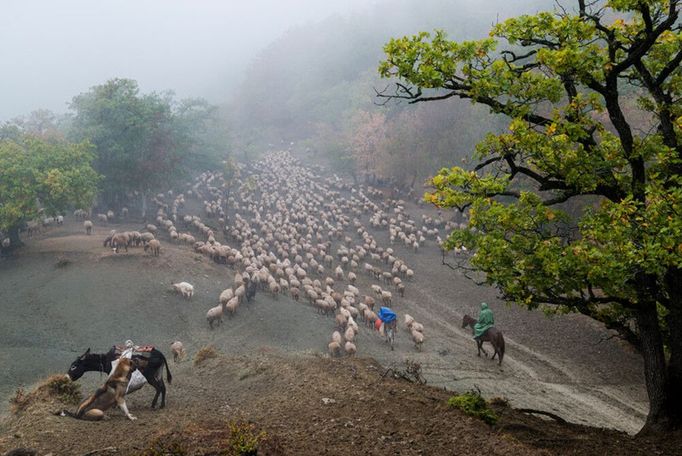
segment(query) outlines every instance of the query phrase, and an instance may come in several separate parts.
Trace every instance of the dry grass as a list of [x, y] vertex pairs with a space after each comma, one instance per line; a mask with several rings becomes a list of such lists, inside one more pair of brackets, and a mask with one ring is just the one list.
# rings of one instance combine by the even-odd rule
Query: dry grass
[[216, 348], [212, 345], [208, 345], [203, 347], [195, 354], [194, 359], [194, 366], [198, 366], [205, 362], [205, 361], [209, 359], [218, 357], [218, 352]]
[[18, 388], [14, 396], [10, 399], [11, 409], [12, 413], [18, 413], [25, 410], [34, 403], [41, 402], [51, 399], [56, 399], [64, 404], [73, 405], [78, 405], [82, 399], [81, 388], [80, 384], [73, 382], [64, 375], [57, 374], [51, 376], [44, 380], [32, 391], [27, 393], [23, 387]]

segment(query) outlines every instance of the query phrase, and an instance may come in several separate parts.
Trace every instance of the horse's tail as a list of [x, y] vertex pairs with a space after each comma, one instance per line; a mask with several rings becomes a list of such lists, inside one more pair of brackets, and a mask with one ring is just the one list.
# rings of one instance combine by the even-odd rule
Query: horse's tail
[[161, 351], [159, 351], [166, 369], [167, 376], [167, 380], [168, 384], [171, 384], [172, 380], [172, 376], [170, 371], [169, 368], [168, 363], [165, 357]]

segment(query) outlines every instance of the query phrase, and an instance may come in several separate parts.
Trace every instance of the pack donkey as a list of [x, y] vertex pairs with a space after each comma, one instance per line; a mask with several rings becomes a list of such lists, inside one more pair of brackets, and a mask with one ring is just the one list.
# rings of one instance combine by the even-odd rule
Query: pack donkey
[[[172, 378], [166, 359], [162, 352], [151, 346], [134, 347], [132, 358], [141, 373], [150, 385], [154, 387], [156, 391], [151, 407], [155, 409], [159, 396], [161, 396], [160, 408], [165, 408], [166, 387], [164, 382], [162, 369], [165, 364], [168, 384], [171, 384]], [[107, 353], [97, 354], [91, 353], [89, 348], [71, 364], [67, 374], [72, 381], [76, 381], [86, 372], [101, 372], [109, 375], [112, 369], [112, 362], [118, 359], [127, 347], [114, 345]], [[128, 390], [129, 394], [135, 390]], [[137, 388], [141, 387], [144, 383]]]

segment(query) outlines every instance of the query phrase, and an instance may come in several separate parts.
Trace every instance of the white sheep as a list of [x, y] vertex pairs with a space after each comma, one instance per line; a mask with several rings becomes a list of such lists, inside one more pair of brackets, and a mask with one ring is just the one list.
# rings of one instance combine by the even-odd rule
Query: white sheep
[[328, 345], [328, 347], [329, 353], [331, 357], [337, 357], [341, 355], [341, 343], [336, 341], [331, 341]]
[[173, 355], [174, 362], [178, 362], [182, 360], [186, 355], [186, 353], [183, 345], [181, 341], [175, 341], [171, 344], [170, 348]]
[[413, 328], [411, 331], [411, 336], [417, 350], [421, 352], [421, 348], [424, 341], [424, 337], [423, 333]]
[[181, 282], [179, 283], [173, 283], [172, 286], [175, 291], [181, 294], [185, 299], [191, 299], [193, 295], [194, 289], [193, 285], [186, 282]]
[[220, 305], [210, 308], [207, 312], [206, 316], [208, 324], [210, 329], [213, 329], [213, 323], [222, 324], [222, 318], [225, 308], [225, 304], [220, 303]]
[[348, 340], [345, 344], [345, 351], [348, 355], [349, 356], [353, 356], [357, 351], [355, 344], [349, 341]]

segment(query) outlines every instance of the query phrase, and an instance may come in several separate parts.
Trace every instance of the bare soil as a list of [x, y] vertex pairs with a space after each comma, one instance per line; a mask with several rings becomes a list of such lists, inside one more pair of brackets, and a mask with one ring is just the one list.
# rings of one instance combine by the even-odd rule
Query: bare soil
[[[232, 284], [234, 271], [193, 252], [189, 247], [163, 242], [161, 257], [146, 256], [140, 248], [117, 254], [101, 246], [109, 229], [141, 229], [142, 223], [125, 222], [96, 227], [95, 235], [85, 236], [79, 221], [69, 220], [64, 225], [31, 239], [11, 257], [0, 260], [0, 393], [4, 405], [17, 388], [53, 373], [65, 372], [71, 361], [88, 347], [98, 353], [125, 339], [154, 344], [167, 354], [172, 341], [182, 340], [191, 356], [202, 347], [212, 343], [223, 355], [196, 369], [188, 362], [171, 367], [175, 380], [169, 389], [168, 406], [162, 413], [149, 410], [153, 390], [148, 387], [130, 397], [129, 406], [140, 421], [129, 422], [117, 411], [108, 423], [87, 423], [50, 415], [58, 403], [39, 404], [18, 416], [7, 416], [0, 428], [0, 453], [15, 447], [34, 447], [42, 454], [80, 454], [111, 446], [120, 454], [136, 454], [161, 434], [193, 450], [188, 454], [211, 454], [224, 446], [230, 420], [248, 420], [267, 433], [272, 454], [622, 454], [674, 454], [670, 448], [627, 436], [640, 428], [648, 411], [640, 356], [595, 322], [575, 314], [547, 319], [542, 314], [508, 306], [497, 299], [494, 290], [483, 288], [441, 265], [440, 252], [432, 242], [417, 253], [395, 246], [396, 252], [416, 270], [415, 280], [408, 283], [405, 298], [395, 298], [393, 307], [401, 316], [407, 312], [425, 325], [426, 342], [421, 352], [416, 351], [405, 331], [399, 330], [394, 352], [371, 330], [360, 329], [357, 360], [330, 360], [324, 354], [335, 322], [288, 297], [259, 293], [252, 304], [241, 306], [236, 316], [211, 332], [205, 320], [205, 311], [216, 304], [220, 291]], [[485, 397], [505, 397], [513, 407], [542, 409], [577, 424], [562, 425], [502, 408], [500, 422], [493, 428], [444, 405], [451, 392], [479, 389]], [[476, 314], [479, 302], [489, 302], [508, 345], [503, 365], [478, 356], [470, 333], [460, 328], [463, 313]], [[418, 362], [429, 385], [425, 387], [381, 376], [387, 366], [399, 369], [407, 359]], [[171, 292], [170, 283], [184, 280], [194, 283], [196, 293], [190, 302]], [[84, 393], [92, 391], [103, 379], [92, 372], [81, 381]], [[369, 292], [370, 279], [361, 275], [358, 285], [363, 293]], [[334, 399], [336, 403], [323, 405], [322, 397]], [[385, 242], [385, 233], [377, 231], [374, 236]], [[584, 427], [579, 424], [615, 429], [603, 430]]]

